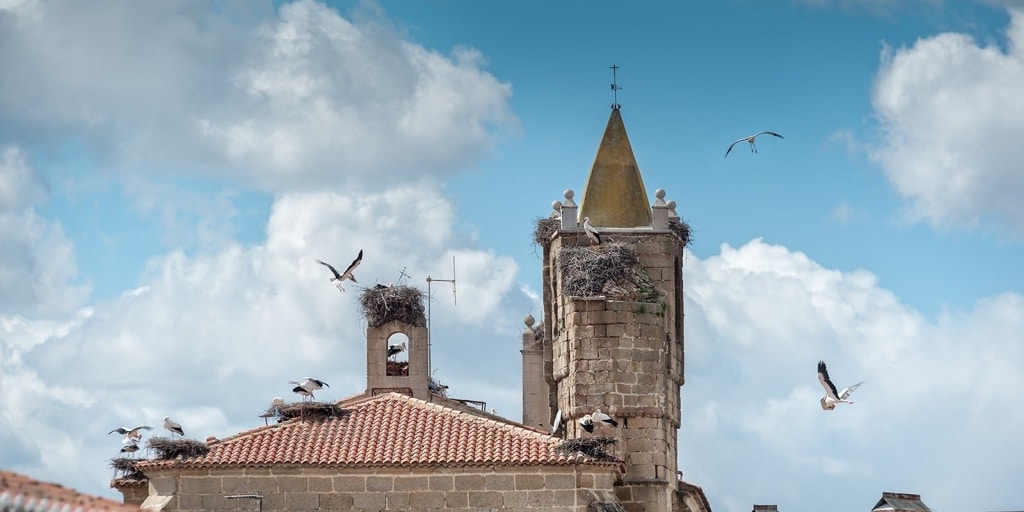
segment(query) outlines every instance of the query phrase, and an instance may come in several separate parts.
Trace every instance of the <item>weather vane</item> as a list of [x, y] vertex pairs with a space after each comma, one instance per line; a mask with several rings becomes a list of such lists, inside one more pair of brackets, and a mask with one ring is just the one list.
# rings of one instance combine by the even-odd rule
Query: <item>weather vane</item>
[[613, 71], [613, 83], [611, 84], [611, 88], [613, 92], [613, 103], [610, 107], [614, 110], [619, 110], [620, 106], [617, 101], [617, 91], [623, 88], [617, 84], [617, 70], [619, 67], [614, 64], [609, 68]]

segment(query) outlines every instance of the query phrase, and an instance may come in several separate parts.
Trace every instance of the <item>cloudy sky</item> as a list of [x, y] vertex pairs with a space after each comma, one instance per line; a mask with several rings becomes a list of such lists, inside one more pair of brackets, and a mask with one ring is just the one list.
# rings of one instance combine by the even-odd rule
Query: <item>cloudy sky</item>
[[[434, 368], [453, 396], [482, 400], [511, 419], [520, 412], [520, 334], [524, 314], [539, 312], [540, 260], [531, 241], [533, 224], [567, 188], [582, 190], [612, 103], [610, 64], [619, 65], [619, 103], [649, 194], [662, 187], [696, 231], [685, 265], [687, 360], [679, 459], [686, 479], [704, 488], [715, 512], [745, 512], [754, 503], [777, 503], [784, 512], [869, 510], [883, 491], [915, 492], [937, 511], [1019, 509], [1024, 455], [1024, 193], [1024, 2], [813, 0], [689, 2], [484, 2], [453, 0], [406, 2], [179, 2], [0, 0], [0, 467], [111, 497], [109, 461], [121, 446], [109, 429], [174, 417], [192, 437], [227, 436], [257, 425], [272, 396], [288, 396], [288, 380], [312, 374], [331, 384], [318, 398], [342, 398], [365, 389], [364, 324], [356, 309], [357, 285], [339, 294], [314, 258], [345, 265], [361, 248], [360, 286], [401, 281], [426, 289], [426, 277], [450, 278], [452, 257], [457, 261], [457, 305], [446, 283], [433, 285]], [[838, 386], [865, 380], [851, 405], [823, 413], [814, 365], [825, 358]], [[756, 156], [743, 144], [722, 158], [731, 141], [762, 129], [780, 132], [786, 139], [760, 139]]]

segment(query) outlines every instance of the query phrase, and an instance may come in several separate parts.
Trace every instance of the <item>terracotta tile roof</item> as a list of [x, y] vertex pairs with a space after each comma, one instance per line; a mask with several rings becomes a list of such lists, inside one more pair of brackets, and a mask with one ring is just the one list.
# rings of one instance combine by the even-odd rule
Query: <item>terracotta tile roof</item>
[[282, 423], [261, 427], [212, 443], [210, 452], [202, 457], [169, 461], [149, 461], [138, 464], [141, 470], [158, 467], [260, 466], [275, 464], [304, 464], [338, 466], [389, 466], [428, 465], [435, 466], [588, 464], [619, 465], [617, 461], [600, 461], [585, 456], [568, 457], [554, 451], [562, 439], [516, 423], [498, 420], [485, 414], [476, 414], [438, 403], [428, 402], [397, 393], [387, 393], [371, 397], [363, 395], [338, 402], [349, 413], [343, 417], [318, 420], [291, 419]]
[[92, 495], [81, 493], [73, 489], [56, 484], [39, 481], [17, 473], [0, 470], [0, 510], [24, 512], [74, 512], [111, 511], [115, 512], [130, 511], [139, 511], [138, 507], [123, 504], [117, 501]]

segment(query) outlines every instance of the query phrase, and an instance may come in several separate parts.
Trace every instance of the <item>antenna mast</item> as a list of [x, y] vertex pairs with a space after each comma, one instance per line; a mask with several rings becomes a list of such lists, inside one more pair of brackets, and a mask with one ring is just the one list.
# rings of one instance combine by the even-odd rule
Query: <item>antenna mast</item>
[[429, 276], [425, 279], [428, 285], [427, 332], [427, 354], [428, 374], [431, 369], [431, 341], [432, 337], [431, 320], [432, 317], [431, 312], [432, 294], [431, 287], [432, 282], [449, 282], [452, 284], [453, 300], [455, 305], [457, 305], [456, 283], [455, 262], [455, 258], [454, 255], [452, 259], [453, 269], [452, 279], [434, 279]]

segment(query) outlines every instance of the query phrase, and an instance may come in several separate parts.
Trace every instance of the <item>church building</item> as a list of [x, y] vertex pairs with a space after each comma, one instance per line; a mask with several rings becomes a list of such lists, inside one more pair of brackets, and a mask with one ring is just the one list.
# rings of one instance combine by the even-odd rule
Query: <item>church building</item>
[[[543, 249], [543, 320], [527, 317], [523, 341], [523, 417], [521, 422], [487, 413], [478, 401], [453, 399], [430, 375], [430, 346], [420, 291], [406, 286], [369, 288], [361, 300], [367, 319], [366, 392], [317, 409], [310, 406], [272, 414], [280, 421], [207, 443], [201, 455], [140, 460], [134, 473], [112, 482], [129, 503], [153, 510], [197, 511], [214, 510], [292, 511], [343, 510], [371, 511], [510, 510], [668, 512], [711, 512], [702, 488], [683, 481], [677, 466], [677, 435], [681, 420], [680, 389], [684, 382], [683, 303], [683, 254], [690, 233], [660, 189], [650, 203], [618, 106], [614, 105], [581, 197], [567, 189], [548, 217], [538, 220], [534, 239]], [[388, 347], [400, 338], [405, 344], [400, 362]], [[598, 421], [603, 413], [615, 420], [616, 426]], [[386, 300], [390, 307], [374, 309], [377, 300]]]

